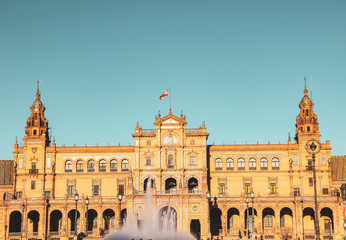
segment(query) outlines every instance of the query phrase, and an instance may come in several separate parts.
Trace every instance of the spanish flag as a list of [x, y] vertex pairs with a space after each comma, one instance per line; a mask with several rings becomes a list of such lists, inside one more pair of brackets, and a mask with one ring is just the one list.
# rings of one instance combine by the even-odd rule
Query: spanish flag
[[166, 96], [168, 96], [168, 90], [167, 90], [158, 98], [161, 100]]

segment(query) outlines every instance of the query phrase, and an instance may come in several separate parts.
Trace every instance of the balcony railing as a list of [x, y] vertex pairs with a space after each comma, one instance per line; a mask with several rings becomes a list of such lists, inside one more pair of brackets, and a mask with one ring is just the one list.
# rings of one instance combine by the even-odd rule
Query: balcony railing
[[27, 236], [29, 237], [34, 236], [38, 236], [38, 232], [27, 232]]
[[106, 168], [101, 168], [100, 167], [99, 172], [106, 172]]
[[308, 166], [310, 165], [306, 166], [306, 170], [309, 171], [313, 170], [313, 166]]
[[76, 172], [83, 172], [83, 169], [76, 169]]
[[89, 168], [88, 167], [87, 172], [95, 172], [95, 169], [93, 168]]
[[195, 132], [199, 132], [199, 128], [187, 128], [184, 130], [188, 133]]
[[155, 133], [156, 131], [156, 129], [142, 129], [142, 133]]
[[38, 169], [29, 169], [29, 174], [38, 174]]
[[9, 236], [21, 236], [21, 232], [9, 232]]
[[176, 166], [174, 165], [167, 165], [166, 168], [169, 169], [176, 169]]
[[50, 235], [53, 236], [58, 236], [62, 234], [58, 231], [50, 231]]

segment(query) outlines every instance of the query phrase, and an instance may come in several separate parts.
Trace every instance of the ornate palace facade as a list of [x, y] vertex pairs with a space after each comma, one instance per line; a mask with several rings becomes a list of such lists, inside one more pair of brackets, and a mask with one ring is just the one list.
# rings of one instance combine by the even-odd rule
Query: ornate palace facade
[[[176, 229], [193, 233], [198, 238], [206, 239], [211, 236], [221, 236], [225, 239], [237, 239], [250, 236], [266, 239], [306, 239], [315, 237], [314, 224], [315, 215], [313, 170], [312, 155], [305, 150], [306, 142], [313, 138], [320, 142], [318, 119], [313, 110], [313, 101], [308, 97], [306, 86], [303, 97], [299, 104], [300, 111], [296, 119], [296, 133], [293, 141], [290, 136], [286, 144], [207, 145], [208, 134], [204, 121], [199, 128], [186, 128], [187, 123], [184, 115], [176, 116], [170, 111], [168, 115], [155, 117], [154, 129], [142, 129], [138, 123], [133, 134], [134, 146], [57, 146], [48, 133], [48, 122], [44, 115], [45, 108], [40, 99], [39, 89], [37, 89], [36, 99], [30, 108], [32, 113], [26, 122], [23, 146], [14, 145], [13, 181], [11, 185], [3, 185], [0, 189], [4, 196], [0, 203], [0, 236], [9, 239], [43, 239], [66, 240], [73, 239], [75, 232], [88, 232], [88, 236], [97, 236], [99, 227], [110, 230], [119, 228], [125, 216], [137, 215], [139, 225], [143, 216], [144, 196], [148, 180], [152, 183], [153, 204], [162, 210], [172, 208], [176, 213]], [[343, 226], [342, 201], [337, 190], [344, 179], [333, 180], [331, 149], [330, 142], [321, 143], [321, 150], [316, 155], [316, 178], [319, 226], [322, 238], [328, 238], [330, 234], [336, 239], [342, 239], [344, 232]], [[78, 192], [78, 200], [74, 199]]]

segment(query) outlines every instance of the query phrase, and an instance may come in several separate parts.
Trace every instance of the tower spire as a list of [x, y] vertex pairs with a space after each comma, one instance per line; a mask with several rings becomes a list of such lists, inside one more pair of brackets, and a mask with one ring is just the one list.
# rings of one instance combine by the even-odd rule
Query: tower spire
[[36, 99], [39, 100], [40, 98], [39, 84], [39, 80], [37, 80], [37, 86]]

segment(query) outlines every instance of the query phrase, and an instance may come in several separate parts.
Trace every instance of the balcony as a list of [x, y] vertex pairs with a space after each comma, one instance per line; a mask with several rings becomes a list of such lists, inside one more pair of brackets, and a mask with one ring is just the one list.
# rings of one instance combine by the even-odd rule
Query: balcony
[[101, 168], [100, 167], [99, 172], [106, 172], [106, 168]]
[[306, 167], [307, 172], [308, 171], [312, 171], [313, 170], [313, 166], [309, 165], [307, 166]]
[[166, 168], [169, 169], [176, 169], [176, 166], [174, 165], [167, 165]]
[[76, 172], [83, 172], [83, 169], [76, 169]]
[[38, 169], [29, 169], [29, 174], [38, 174]]

